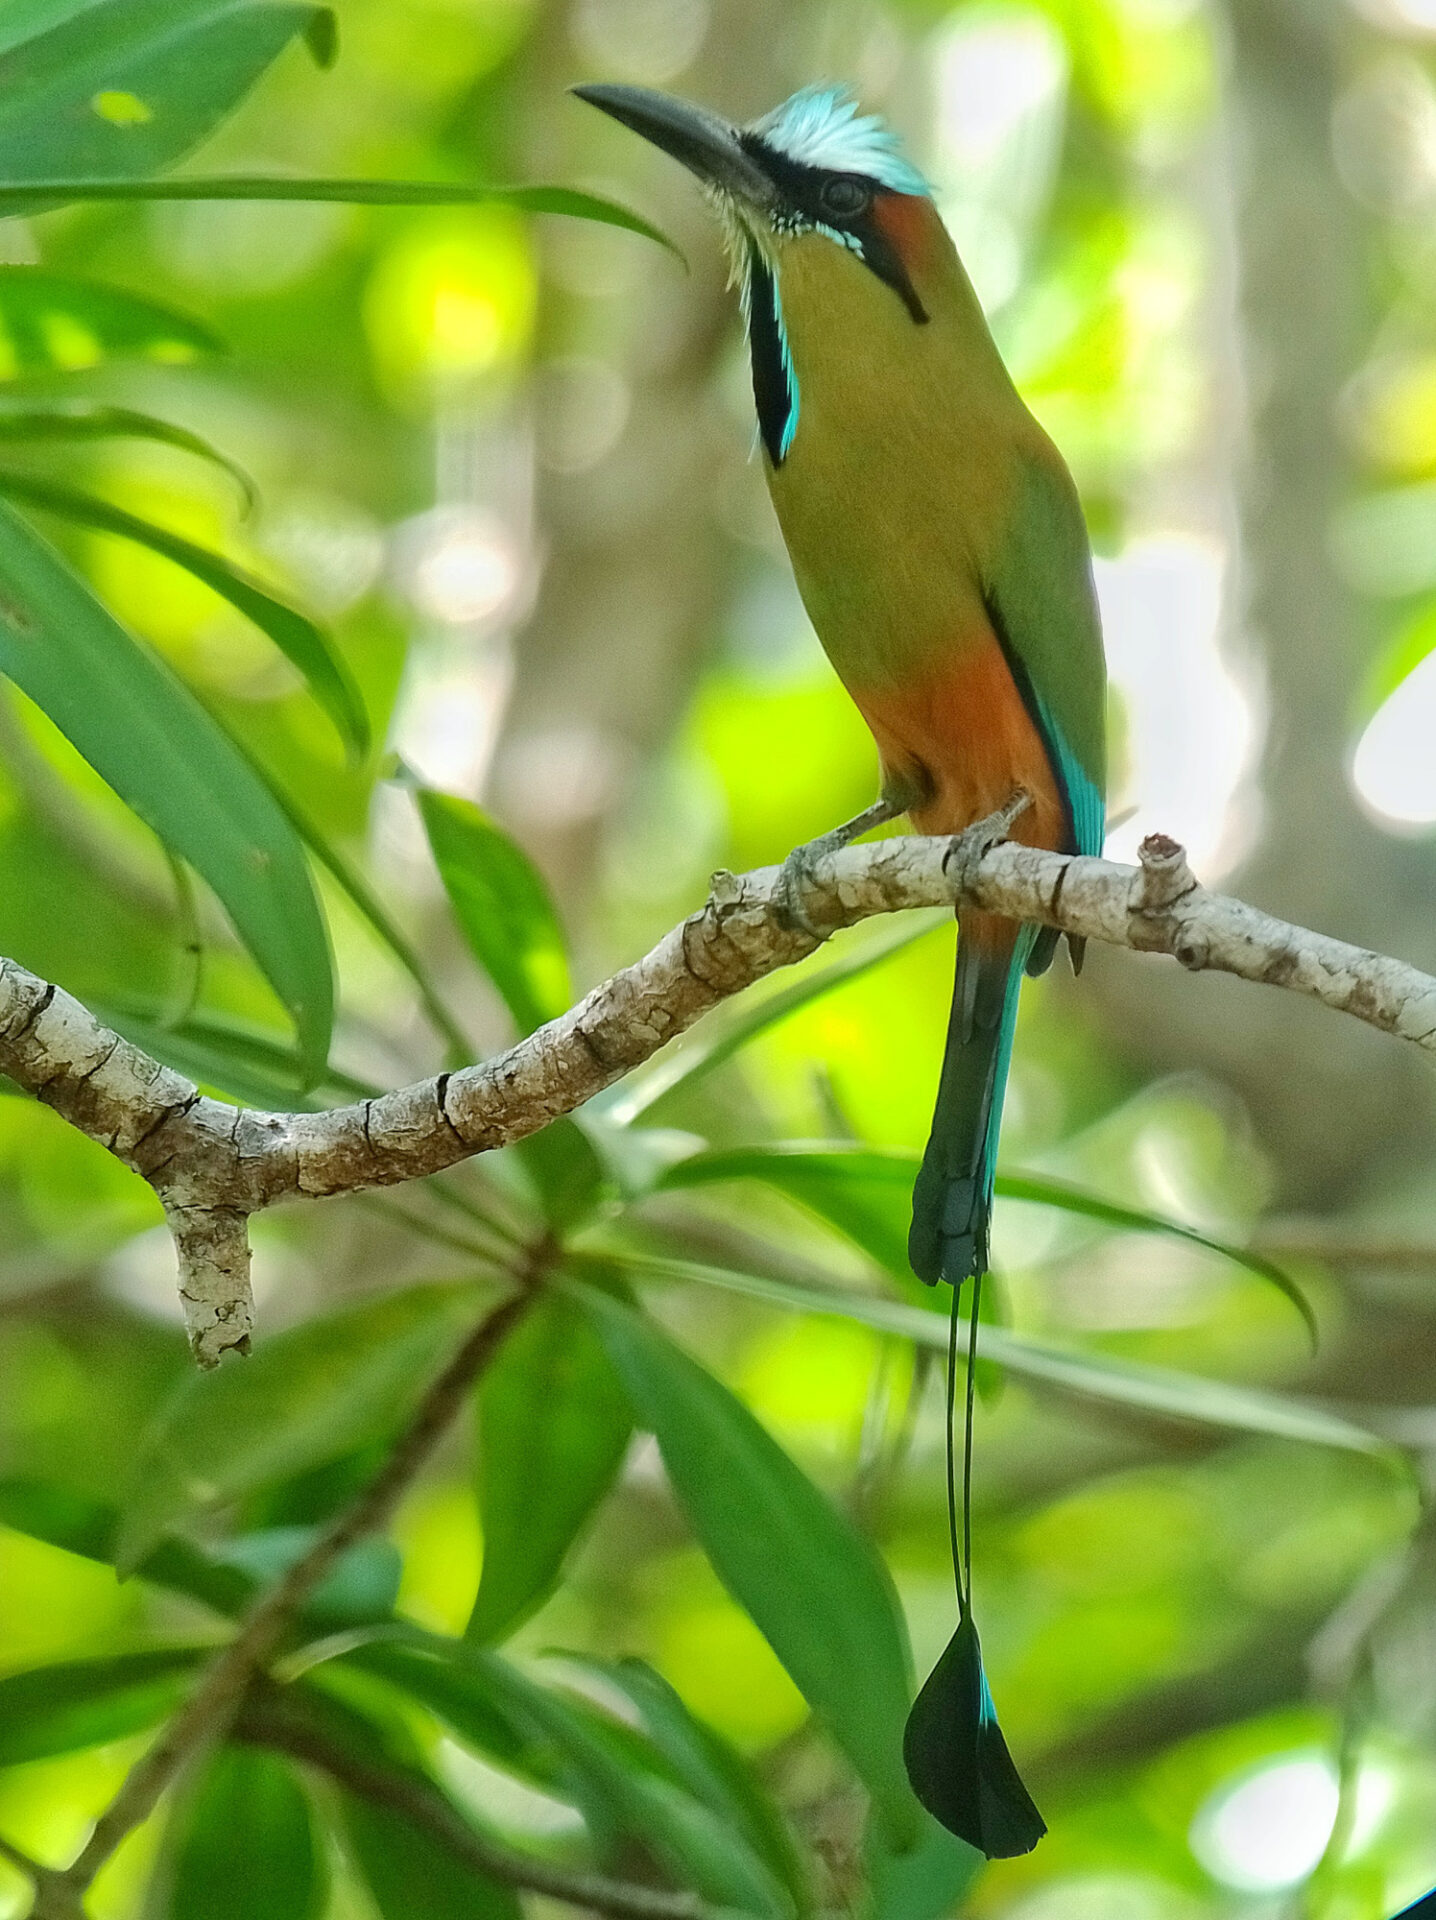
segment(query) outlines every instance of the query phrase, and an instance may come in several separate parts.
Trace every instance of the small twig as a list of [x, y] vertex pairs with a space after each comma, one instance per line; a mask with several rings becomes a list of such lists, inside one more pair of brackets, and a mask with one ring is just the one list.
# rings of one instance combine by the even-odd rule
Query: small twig
[[255, 1674], [273, 1658], [299, 1609], [351, 1545], [384, 1526], [501, 1342], [527, 1308], [551, 1261], [552, 1249], [545, 1243], [532, 1254], [521, 1287], [479, 1321], [429, 1389], [375, 1477], [274, 1587], [257, 1600], [235, 1636], [205, 1669], [194, 1691], [127, 1776], [113, 1802], [98, 1819], [82, 1851], [60, 1877], [71, 1891], [82, 1895], [127, 1835], [146, 1819], [186, 1765], [203, 1749], [224, 1736]]
[[426, 1831], [467, 1868], [502, 1883], [619, 1920], [740, 1920], [731, 1910], [707, 1906], [693, 1894], [665, 1892], [554, 1866], [510, 1849], [477, 1832], [439, 1790], [417, 1773], [369, 1760], [332, 1740], [321, 1729], [284, 1712], [282, 1704], [260, 1698], [247, 1701], [235, 1729], [240, 1736], [312, 1765], [357, 1796], [395, 1812]]

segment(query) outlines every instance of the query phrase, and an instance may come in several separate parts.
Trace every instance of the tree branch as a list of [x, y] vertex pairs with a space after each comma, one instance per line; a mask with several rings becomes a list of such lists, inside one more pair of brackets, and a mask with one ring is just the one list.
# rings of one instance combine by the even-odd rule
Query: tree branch
[[[358, 1104], [317, 1114], [264, 1113], [217, 1102], [100, 1025], [78, 1002], [9, 961], [0, 961], [0, 1070], [102, 1144], [153, 1185], [176, 1232], [190, 1339], [202, 1365], [247, 1342], [250, 1320], [245, 1225], [250, 1214], [282, 1200], [331, 1196], [423, 1178], [475, 1154], [521, 1139], [577, 1107], [642, 1063], [726, 998], [813, 951], [820, 942], [780, 921], [775, 868], [743, 875], [717, 874], [707, 903], [641, 960], [598, 986], [571, 1011], [494, 1059]], [[1180, 847], [1160, 834], [1144, 841], [1138, 868], [1002, 844], [982, 855], [950, 840], [902, 836], [819, 859], [801, 893], [807, 916], [824, 935], [880, 913], [964, 902], [1104, 943], [1173, 956], [1190, 971], [1216, 970], [1302, 993], [1426, 1049], [1436, 1051], [1436, 979], [1404, 964], [1284, 922], [1197, 886]]]
[[69, 1869], [41, 1869], [34, 1916], [48, 1915], [60, 1896], [78, 1911], [81, 1898], [124, 1838], [147, 1818], [176, 1778], [201, 1750], [225, 1736], [255, 1676], [276, 1654], [297, 1612], [352, 1544], [384, 1526], [472, 1387], [531, 1300], [552, 1262], [553, 1248], [545, 1242], [532, 1251], [518, 1289], [480, 1320], [430, 1387], [378, 1473], [273, 1588], [259, 1598], [231, 1640], [205, 1668], [193, 1692], [132, 1769]]

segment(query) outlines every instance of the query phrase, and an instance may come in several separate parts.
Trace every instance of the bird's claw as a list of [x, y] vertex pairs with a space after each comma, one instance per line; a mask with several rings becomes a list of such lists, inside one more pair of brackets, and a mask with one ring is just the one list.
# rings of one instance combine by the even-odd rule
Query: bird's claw
[[1030, 795], [1020, 788], [1004, 807], [980, 820], [953, 837], [943, 860], [943, 868], [954, 880], [959, 892], [971, 885], [977, 869], [985, 855], [1008, 838], [1012, 825], [1031, 803]]
[[803, 891], [815, 881], [817, 860], [824, 849], [817, 841], [796, 846], [782, 863], [775, 888], [775, 912], [780, 923], [789, 930], [801, 932], [819, 943], [827, 936], [811, 921], [803, 901]]

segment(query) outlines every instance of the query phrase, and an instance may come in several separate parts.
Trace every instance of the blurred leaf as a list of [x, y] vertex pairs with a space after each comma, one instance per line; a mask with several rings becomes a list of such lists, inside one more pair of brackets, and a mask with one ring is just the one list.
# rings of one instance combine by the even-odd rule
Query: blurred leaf
[[258, 175], [196, 176], [166, 180], [85, 178], [76, 173], [43, 179], [0, 173], [0, 207], [9, 202], [14, 208], [107, 201], [211, 201], [329, 203], [393, 207], [501, 204], [526, 213], [561, 215], [612, 226], [652, 240], [683, 261], [684, 255], [659, 228], [608, 198], [565, 187], [535, 186], [506, 187], [472, 183], [303, 178]]
[[[402, 1573], [402, 1558], [391, 1540], [371, 1537], [348, 1548], [305, 1605], [311, 1621], [333, 1626], [365, 1625], [390, 1617], [398, 1596]], [[222, 1564], [237, 1567], [261, 1586], [275, 1585], [315, 1542], [321, 1530], [316, 1527], [288, 1526], [267, 1528], [241, 1535], [211, 1548], [211, 1557]]]
[[478, 1291], [467, 1285], [411, 1287], [275, 1335], [247, 1362], [188, 1376], [159, 1410], [139, 1451], [117, 1548], [117, 1564], [123, 1573], [133, 1572], [167, 1530], [253, 1490], [335, 1457], [397, 1426], [474, 1314]]
[[[514, 1713], [513, 1689], [497, 1687], [491, 1678], [499, 1657], [477, 1649], [474, 1660], [451, 1657], [463, 1644], [405, 1629], [399, 1636], [387, 1636], [345, 1652], [338, 1663], [378, 1677], [426, 1707], [468, 1746], [518, 1774], [552, 1785], [553, 1769], [535, 1750], [531, 1730]], [[530, 1689], [534, 1683], [520, 1680], [518, 1686]]]
[[521, 1033], [528, 1034], [568, 1010], [573, 997], [564, 936], [547, 885], [522, 850], [494, 821], [472, 802], [422, 787], [417, 792], [418, 805], [438, 871], [460, 927], [476, 959], [497, 988]]
[[[986, 1359], [1024, 1377], [1045, 1381], [1083, 1396], [1139, 1408], [1171, 1418], [1380, 1456], [1404, 1472], [1403, 1456], [1379, 1435], [1299, 1398], [1122, 1360], [1100, 1353], [1062, 1349], [999, 1326], [982, 1329], [982, 1349]], [[716, 1287], [763, 1300], [781, 1308], [843, 1317], [946, 1354], [948, 1315], [900, 1302], [797, 1285], [762, 1276], [660, 1256], [624, 1253], [621, 1261], [636, 1275], [647, 1274]]]
[[[420, 994], [427, 1014], [445, 1041], [455, 1061], [464, 1063], [474, 1056], [471, 1043], [439, 995], [416, 945], [408, 938], [361, 871], [294, 801], [284, 789], [270, 784], [272, 797], [313, 854], [329, 871], [363, 919], [402, 966]], [[256, 777], [269, 785], [264, 770], [255, 764]]]
[[388, 1808], [344, 1792], [340, 1799], [341, 1815], [349, 1845], [382, 1920], [522, 1920], [522, 1909], [513, 1888], [474, 1872], [415, 1823]]
[[190, 1672], [208, 1648], [180, 1647], [64, 1662], [9, 1675], [0, 1680], [0, 1768], [102, 1745], [140, 1732], [166, 1717], [188, 1690]]
[[227, 1099], [278, 1111], [311, 1111], [332, 1103], [325, 1094], [342, 1099], [374, 1097], [381, 1089], [327, 1066], [318, 1086], [305, 1093], [303, 1064], [296, 1050], [263, 1029], [211, 1012], [199, 1012], [172, 1026], [163, 1023], [156, 1012], [147, 1017], [127, 1007], [117, 1008], [92, 1000], [87, 1003], [98, 1019], [157, 1059]]
[[236, 0], [98, 0], [77, 15], [15, 45], [0, 56], [0, 181], [33, 182], [57, 176], [133, 177], [164, 169], [193, 149], [225, 118], [292, 38], [312, 33], [322, 9], [310, 5], [238, 4]]
[[224, 353], [224, 343], [209, 327], [177, 310], [119, 289], [25, 265], [0, 264], [0, 379], [45, 372], [76, 371], [122, 355], [168, 362], [177, 362]]
[[[888, 1271], [908, 1279], [907, 1239], [912, 1187], [921, 1158], [905, 1150], [779, 1145], [698, 1154], [676, 1163], [660, 1178], [659, 1187], [674, 1189], [737, 1179], [756, 1179], [781, 1190], [843, 1233]], [[1259, 1254], [1157, 1214], [1115, 1202], [1048, 1177], [998, 1173], [995, 1190], [1002, 1197], [1053, 1207], [1121, 1229], [1159, 1234], [1193, 1243], [1226, 1259], [1278, 1288], [1298, 1308], [1315, 1343], [1316, 1323], [1306, 1296], [1279, 1266]]]
[[539, 1749], [549, 1748], [557, 1765], [556, 1787], [576, 1799], [592, 1832], [607, 1836], [608, 1850], [625, 1837], [640, 1840], [681, 1884], [719, 1905], [755, 1915], [778, 1916], [789, 1911], [789, 1902], [744, 1839], [688, 1792], [650, 1740], [585, 1700], [539, 1684], [496, 1653], [416, 1629], [407, 1636], [418, 1657], [403, 1646], [376, 1645], [348, 1658], [387, 1675], [463, 1732], [463, 1702], [479, 1702], [478, 1732], [485, 1737], [493, 1724], [517, 1730]]
[[922, 1838], [916, 1846], [904, 1853], [890, 1850], [875, 1822], [869, 1824], [865, 1847], [868, 1887], [865, 1920], [940, 1920], [951, 1913], [984, 1864], [981, 1855], [925, 1814]]
[[54, 483], [0, 469], [0, 494], [81, 525], [131, 541], [163, 556], [199, 580], [267, 635], [303, 676], [314, 697], [328, 715], [351, 754], [360, 758], [367, 754], [371, 735], [367, 713], [346, 664], [325, 632], [311, 620], [272, 595], [261, 584], [217, 554], [100, 499]]
[[1279, 1265], [1250, 1249], [1206, 1234], [1170, 1218], [1113, 1202], [1055, 1179], [1025, 1174], [998, 1174], [997, 1192], [1004, 1197], [1053, 1207], [1118, 1228], [1153, 1233], [1187, 1241], [1223, 1257], [1277, 1288], [1296, 1308], [1305, 1323], [1314, 1350], [1318, 1343], [1318, 1330], [1314, 1312], [1303, 1290]]
[[168, 1920], [314, 1920], [326, 1904], [329, 1876], [306, 1796], [288, 1763], [275, 1756], [246, 1747], [226, 1746], [211, 1758], [193, 1792], [180, 1802], [173, 1817], [178, 1834]]
[[[0, 1523], [67, 1552], [107, 1564], [113, 1564], [120, 1525], [120, 1511], [107, 1503], [36, 1480], [15, 1476], [0, 1479]], [[254, 1581], [234, 1569], [219, 1565], [207, 1551], [180, 1539], [162, 1540], [136, 1569], [144, 1579], [185, 1594], [225, 1615], [237, 1615], [253, 1596]]]
[[667, 1759], [686, 1788], [743, 1838], [789, 1897], [796, 1912], [807, 1913], [812, 1907], [812, 1891], [800, 1852], [789, 1825], [753, 1766], [719, 1735], [691, 1714], [677, 1692], [650, 1666], [634, 1657], [615, 1661], [586, 1659], [578, 1663], [622, 1689], [638, 1710], [646, 1733]]
[[465, 1634], [475, 1641], [501, 1640], [542, 1603], [558, 1580], [565, 1556], [618, 1473], [633, 1426], [627, 1397], [585, 1315], [568, 1301], [548, 1293], [534, 1305], [488, 1369], [477, 1396], [478, 1498], [485, 1546], [479, 1590]]
[[770, 1027], [887, 960], [941, 926], [951, 926], [950, 913], [915, 916], [918, 922], [861, 942], [835, 964], [806, 971], [789, 987], [749, 1002], [739, 1016], [706, 1021], [697, 1036], [686, 1040], [655, 1066], [623, 1085], [604, 1104], [605, 1116], [618, 1125], [630, 1124], [680, 1088], [686, 1089], [723, 1064]]
[[512, 1149], [523, 1169], [547, 1225], [557, 1233], [571, 1232], [593, 1216], [607, 1189], [607, 1168], [580, 1121], [569, 1115], [561, 1115], [538, 1131], [519, 1140]]
[[872, 1547], [810, 1482], [728, 1388], [674, 1345], [653, 1323], [593, 1286], [565, 1281], [562, 1287], [585, 1305], [633, 1399], [636, 1415], [655, 1434], [672, 1484], [718, 1575], [754, 1621], [868, 1786], [899, 1844], [917, 1831], [917, 1811], [901, 1763], [902, 1731], [910, 1698], [910, 1660], [903, 1621], [886, 1569]]
[[317, 1080], [328, 1052], [333, 1016], [333, 984], [327, 934], [300, 843], [270, 792], [221, 729], [159, 658], [135, 642], [45, 542], [0, 503], [0, 669], [34, 701], [109, 785], [166, 844], [204, 877], [228, 911], [238, 934], [295, 1020], [307, 1079]]
[[[194, 455], [226, 473], [239, 488], [246, 512], [252, 511], [258, 498], [255, 484], [245, 470], [203, 437], [177, 425], [129, 407], [76, 401], [31, 406], [0, 402], [0, 443], [88, 442], [120, 438], [138, 439], [168, 446]], [[4, 319], [3, 301], [0, 301], [0, 324]]]

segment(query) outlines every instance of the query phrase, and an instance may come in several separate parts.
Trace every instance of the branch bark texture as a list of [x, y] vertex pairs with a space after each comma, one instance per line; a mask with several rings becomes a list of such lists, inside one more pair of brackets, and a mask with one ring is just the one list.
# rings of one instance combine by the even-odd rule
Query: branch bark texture
[[[248, 1216], [280, 1201], [331, 1196], [404, 1183], [532, 1134], [626, 1075], [730, 996], [812, 952], [820, 942], [783, 922], [777, 907], [777, 868], [719, 875], [706, 904], [637, 962], [596, 987], [570, 1012], [491, 1060], [349, 1106], [314, 1114], [261, 1112], [216, 1101], [105, 1028], [74, 999], [7, 960], [0, 961], [0, 1071], [116, 1155], [155, 1188], [175, 1235], [191, 1343], [202, 1365], [249, 1344]], [[1144, 842], [1137, 868], [1003, 844], [984, 852], [960, 840], [901, 836], [818, 860], [802, 895], [808, 919], [824, 935], [881, 913], [964, 902], [1116, 946], [1171, 955], [1191, 971], [1218, 970], [1306, 995], [1429, 1051], [1436, 1051], [1436, 979], [1402, 963], [1282, 921], [1198, 886], [1177, 843], [1157, 834]]]

